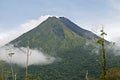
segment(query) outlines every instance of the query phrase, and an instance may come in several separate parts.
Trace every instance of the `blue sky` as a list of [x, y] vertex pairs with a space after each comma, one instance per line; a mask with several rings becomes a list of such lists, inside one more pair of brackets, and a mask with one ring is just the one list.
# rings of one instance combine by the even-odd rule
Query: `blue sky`
[[[62, 16], [66, 17], [77, 24], [83, 28], [90, 30], [97, 34], [98, 34], [98, 30], [100, 30], [101, 24], [103, 24], [107, 33], [109, 34], [106, 39], [118, 41], [119, 38], [120, 40], [120, 36], [116, 34], [118, 34], [120, 33], [119, 28], [120, 30], [120, 22], [119, 24], [120, 18], [120, 0], [0, 0], [0, 44], [2, 45], [18, 36], [27, 30], [29, 26], [26, 24], [32, 24], [34, 27], [35, 22], [38, 23], [39, 23], [38, 21], [42, 18], [42, 20], [44, 16], [49, 15]], [[22, 26], [24, 26], [26, 25], [28, 26], [23, 28]]]

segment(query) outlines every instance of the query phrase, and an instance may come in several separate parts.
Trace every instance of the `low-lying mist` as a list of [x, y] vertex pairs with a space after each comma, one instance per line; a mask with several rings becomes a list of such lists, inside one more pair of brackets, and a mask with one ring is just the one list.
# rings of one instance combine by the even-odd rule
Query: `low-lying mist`
[[[105, 49], [106, 53], [110, 54], [114, 54], [116, 56], [120, 56], [120, 44], [113, 42], [108, 43], [110, 44], [106, 43], [105, 44]], [[90, 53], [89, 51], [90, 54], [95, 53], [96, 54], [100, 54], [102, 52], [100, 52], [102, 47], [100, 47], [102, 46], [94, 41], [94, 43], [88, 40], [87, 40], [85, 45], [88, 46], [93, 46], [93, 48], [91, 47], [92, 48]]]
[[[27, 48], [22, 48], [24, 47], [18, 48], [17, 48], [12, 45], [8, 45], [8, 46], [1, 47], [0, 50], [0, 60], [5, 60], [8, 64], [10, 61], [10, 56], [7, 54], [11, 53], [15, 53], [14, 54], [12, 57], [12, 63], [17, 64], [23, 67], [27, 66], [26, 65], [27, 57]], [[45, 54], [40, 51], [36, 49], [32, 50], [34, 49], [29, 49], [30, 53], [29, 57], [29, 61], [28, 65], [44, 65], [52, 63], [55, 61], [55, 58], [46, 54]]]

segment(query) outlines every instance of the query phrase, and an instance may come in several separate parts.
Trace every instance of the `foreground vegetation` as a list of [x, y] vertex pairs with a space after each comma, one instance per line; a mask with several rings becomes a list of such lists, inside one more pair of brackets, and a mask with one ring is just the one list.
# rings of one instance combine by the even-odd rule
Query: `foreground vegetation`
[[[88, 50], [84, 49], [81, 47], [81, 49], [76, 48], [68, 51], [58, 53], [57, 57], [57, 61], [51, 64], [47, 65], [33, 65], [28, 67], [28, 80], [69, 80], [84, 80], [86, 75], [86, 71], [88, 70], [88, 77], [92, 80], [99, 80], [99, 78], [102, 72], [101, 71], [101, 65], [100, 63], [102, 59], [101, 54], [92, 53], [90, 51], [92, 50]], [[109, 69], [115, 67], [120, 67], [120, 56], [115, 56], [114, 54], [110, 53], [108, 54], [107, 55], [107, 73], [106, 77], [109, 78], [111, 73], [117, 71], [119, 71], [119, 69], [118, 68], [113, 70]], [[15, 71], [17, 75], [17, 79], [15, 80], [24, 80], [25, 78], [25, 68], [22, 68], [16, 65], [13, 65], [14, 69], [14, 73]], [[4, 69], [4, 77], [10, 79], [8, 80], [12, 80], [11, 72], [9, 67], [10, 66], [6, 64], [4, 65], [6, 69]], [[119, 72], [115, 74], [113, 75], [116, 76], [117, 76]], [[82, 52], [81, 50], [82, 48]], [[89, 51], [90, 53], [88, 53]], [[110, 73], [108, 73], [109, 71]]]

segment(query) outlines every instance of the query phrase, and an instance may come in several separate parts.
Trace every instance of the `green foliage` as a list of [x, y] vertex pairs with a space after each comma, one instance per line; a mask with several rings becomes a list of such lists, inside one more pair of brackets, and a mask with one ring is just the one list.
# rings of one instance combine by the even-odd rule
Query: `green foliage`
[[8, 55], [11, 57], [16, 53], [9, 53]]
[[[84, 46], [76, 48], [74, 48], [70, 49], [72, 50], [62, 51], [58, 53], [57, 52], [56, 59], [59, 60], [51, 64], [47, 65], [35, 65], [29, 66], [29, 67], [28, 73], [30, 73], [29, 78], [31, 78], [31, 80], [36, 80], [39, 76], [41, 79], [42, 80], [84, 80], [85, 78], [86, 70], [88, 70], [89, 74], [88, 74], [90, 79], [97, 80], [99, 80], [99, 76], [101, 73], [101, 66], [98, 61], [101, 61], [102, 59], [101, 54], [96, 54], [96, 53], [92, 51], [94, 47], [92, 45], [88, 45], [88, 47]], [[105, 55], [107, 55], [107, 59], [108, 65], [107, 63], [107, 68], [118, 67], [120, 67], [120, 56], [115, 56], [112, 51], [112, 50], [107, 49], [107, 51], [110, 53]], [[25, 68], [17, 68], [15, 72], [17, 73], [17, 80], [24, 80], [25, 78]], [[14, 65], [14, 68], [18, 67]], [[92, 46], [92, 48], [88, 48], [91, 46]]]
[[104, 43], [104, 39], [102, 38], [100, 38], [96, 40], [97, 43], [102, 44], [103, 41]]
[[34, 77], [32, 74], [28, 74], [27, 76], [28, 78], [26, 79], [31, 80], [43, 80], [39, 77], [41, 76]]
[[[54, 63], [46, 65], [33, 65], [29, 66], [28, 74], [29, 73], [31, 73], [27, 76], [29, 76], [29, 79], [34, 80], [84, 80], [85, 78], [86, 70], [90, 71], [89, 72], [89, 74], [88, 74], [90, 78], [95, 80], [99, 80], [99, 76], [101, 73], [101, 63], [97, 62], [102, 60], [101, 51], [100, 49], [96, 49], [97, 47], [97, 46], [94, 41], [94, 43], [93, 44], [93, 40], [99, 37], [97, 36], [96, 38], [96, 35], [88, 31], [83, 29], [81, 30], [79, 30], [78, 25], [76, 29], [75, 27], [77, 26], [70, 23], [70, 27], [69, 24], [65, 25], [67, 24], [63, 22], [59, 19], [54, 17], [50, 18], [49, 18], [37, 27], [30, 31], [24, 34], [18, 38], [9, 43], [12, 44], [16, 47], [26, 47], [28, 46], [27, 42], [29, 41], [29, 44], [30, 48], [36, 48], [39, 50], [41, 50], [46, 53], [55, 57], [56, 59], [56, 61]], [[115, 67], [120, 67], [120, 56], [116, 56], [112, 54], [112, 52], [111, 50], [109, 54], [107, 54], [107, 60], [108, 64], [107, 66], [108, 68]], [[17, 80], [24, 80], [25, 78], [25, 68], [18, 68], [16, 72], [17, 72], [18, 75]], [[100, 43], [103, 42], [103, 39], [101, 39], [96, 42]], [[106, 35], [105, 33], [101, 34], [101, 35], [105, 34]]]
[[103, 28], [101, 31], [101, 35], [102, 37], [101, 38], [97, 40], [97, 44], [98, 42], [101, 46], [102, 58], [102, 70], [103, 72], [102, 73], [101, 80], [106, 80], [106, 76], [105, 78], [106, 72], [106, 63], [107, 63], [106, 59], [106, 55], [105, 42], [104, 35], [108, 35], [104, 32]]

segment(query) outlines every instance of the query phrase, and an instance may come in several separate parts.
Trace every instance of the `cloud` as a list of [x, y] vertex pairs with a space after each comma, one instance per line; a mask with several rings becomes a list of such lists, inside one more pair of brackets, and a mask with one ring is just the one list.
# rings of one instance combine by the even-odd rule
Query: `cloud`
[[[107, 39], [109, 41], [117, 41], [117, 37], [118, 39], [120, 36], [116, 34], [119, 34], [120, 33], [120, 29], [119, 25], [120, 25], [119, 23], [113, 23], [115, 22], [111, 23], [113, 22], [109, 23], [105, 23], [103, 24], [104, 30], [107, 34], [105, 37], [105, 39]], [[100, 32], [101, 28], [102, 30], [102, 24], [99, 24], [95, 25], [91, 27], [91, 31], [98, 35], [99, 37], [101, 33]]]
[[20, 26], [23, 30], [28, 31], [34, 28], [40, 24], [44, 21], [49, 17], [52, 15], [45, 15], [47, 16], [42, 16], [37, 19], [30, 20], [25, 23], [20, 25]]
[[0, 46], [2, 46], [13, 40], [24, 33], [34, 28], [38, 25], [42, 23], [44, 21], [49, 17], [51, 17], [51, 15], [44, 15], [46, 16], [42, 16], [37, 19], [33, 19], [26, 22], [17, 27], [17, 29], [15, 30], [10, 31], [6, 30], [0, 30], [1, 31], [0, 34]]
[[[27, 53], [27, 48], [22, 48], [24, 47], [18, 48], [12, 46], [14, 45], [7, 45], [9, 46], [5, 46], [1, 48], [0, 49], [0, 60], [4, 60], [8, 62], [9, 64], [10, 60], [9, 61], [10, 57], [7, 55], [12, 52], [12, 53], [16, 53], [12, 56], [12, 63], [17, 64], [23, 67], [27, 66], [26, 65], [26, 63], [27, 59], [26, 61]], [[44, 65], [52, 63], [55, 61], [55, 58], [44, 54], [44, 53], [41, 52], [36, 49], [32, 50], [34, 49], [30, 49], [29, 62], [28, 66], [29, 65]]]
[[16, 31], [12, 30], [14, 31], [8, 31], [10, 32], [6, 31], [0, 32], [0, 46], [3, 46], [12, 40], [16, 38], [22, 34], [22, 31]]

